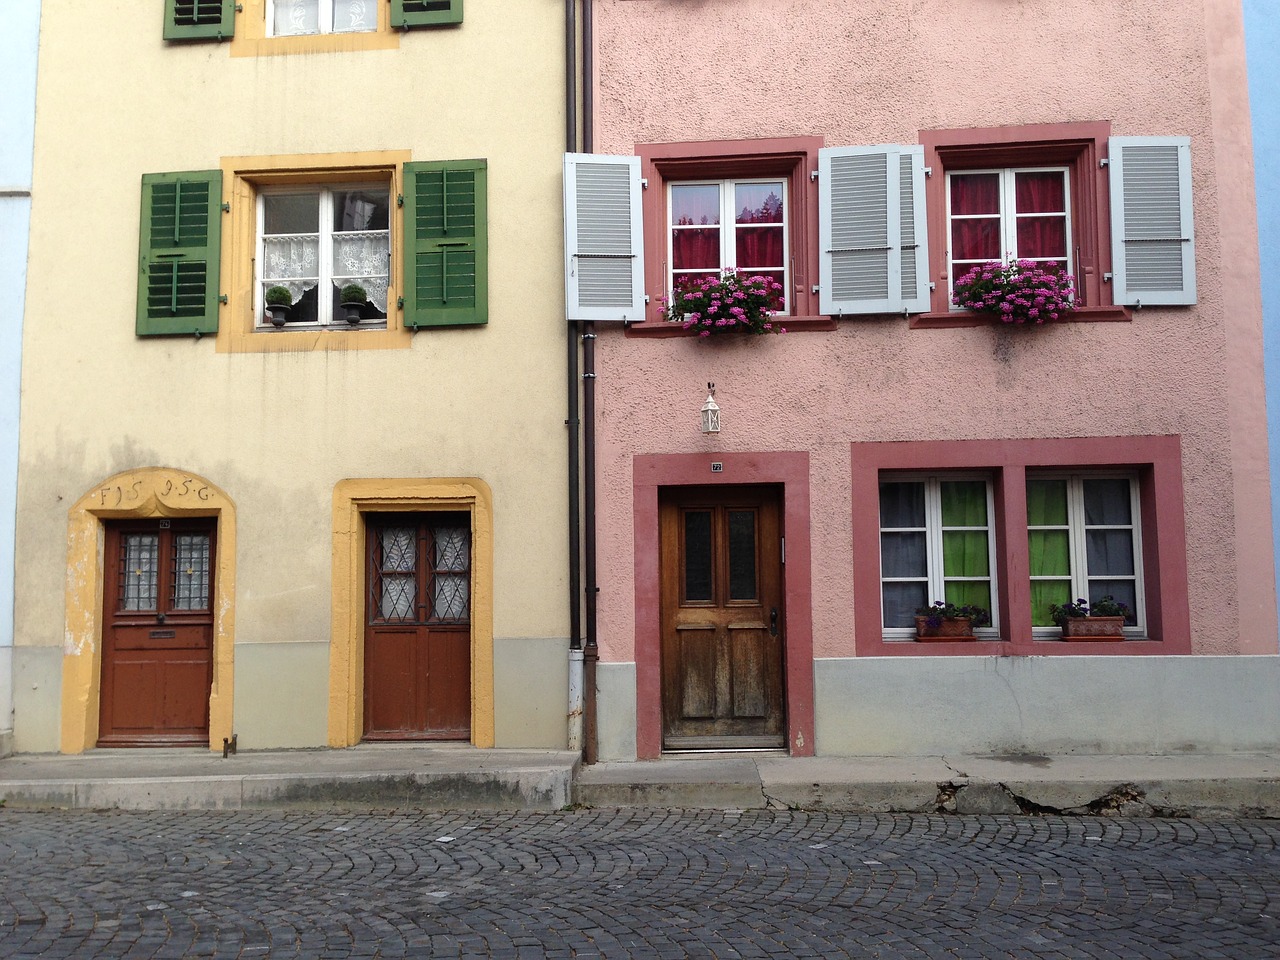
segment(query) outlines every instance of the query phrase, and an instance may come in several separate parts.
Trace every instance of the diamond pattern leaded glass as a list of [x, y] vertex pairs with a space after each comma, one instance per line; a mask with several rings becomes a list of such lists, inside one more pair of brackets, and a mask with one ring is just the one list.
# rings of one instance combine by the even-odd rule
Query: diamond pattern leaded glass
[[210, 537], [206, 534], [180, 535], [175, 538], [173, 557], [173, 608], [177, 610], [204, 610], [209, 608], [208, 588], [209, 584], [208, 570], [210, 557]]
[[452, 527], [440, 526], [433, 528], [432, 535], [435, 556], [432, 592], [432, 618], [436, 620], [466, 620], [469, 608], [469, 579], [470, 553], [469, 530], [464, 527]]
[[388, 527], [379, 532], [379, 544], [381, 557], [378, 607], [382, 620], [414, 621], [417, 598], [416, 555], [416, 529], [409, 527]]
[[157, 610], [158, 576], [158, 536], [154, 534], [127, 534], [122, 539], [122, 546], [121, 609], [129, 611]]
[[463, 515], [451, 513], [417, 518], [400, 516], [384, 520], [388, 525], [371, 531], [370, 598], [371, 615], [376, 621], [402, 623], [465, 623], [469, 620], [471, 559], [470, 530]]

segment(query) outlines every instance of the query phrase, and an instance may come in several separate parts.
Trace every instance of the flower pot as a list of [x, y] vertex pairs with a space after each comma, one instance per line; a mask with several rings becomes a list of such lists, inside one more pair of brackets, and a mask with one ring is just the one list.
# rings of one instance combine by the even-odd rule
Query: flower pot
[[927, 617], [921, 616], [916, 616], [917, 641], [931, 642], [972, 641], [977, 639], [972, 633], [971, 618], [945, 618], [936, 626], [930, 626]]
[[352, 303], [342, 303], [341, 306], [344, 311], [344, 318], [350, 325], [355, 325], [361, 323], [361, 312], [364, 305], [363, 303], [350, 302]]
[[283, 327], [287, 320], [290, 307], [278, 305], [268, 305], [268, 310], [270, 322], [277, 327]]
[[1104, 617], [1074, 617], [1066, 619], [1062, 626], [1063, 640], [1102, 641], [1124, 640], [1123, 630], [1126, 618], [1119, 616], [1106, 616]]

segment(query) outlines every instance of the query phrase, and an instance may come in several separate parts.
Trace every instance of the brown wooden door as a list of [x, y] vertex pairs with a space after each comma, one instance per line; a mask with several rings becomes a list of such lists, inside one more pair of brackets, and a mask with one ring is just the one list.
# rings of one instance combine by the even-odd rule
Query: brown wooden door
[[470, 608], [471, 534], [469, 513], [429, 513], [377, 515], [370, 518], [367, 529], [367, 607], [364, 666], [364, 738], [371, 740], [467, 740], [470, 736], [471, 701]]
[[781, 516], [778, 491], [769, 487], [717, 487], [665, 490], [660, 503], [663, 735], [665, 749], [777, 748], [785, 745], [784, 703]]
[[175, 520], [107, 524], [105, 542], [104, 627], [100, 698], [99, 746], [185, 746], [208, 744], [209, 704], [212, 674], [213, 576], [216, 525], [213, 519]]

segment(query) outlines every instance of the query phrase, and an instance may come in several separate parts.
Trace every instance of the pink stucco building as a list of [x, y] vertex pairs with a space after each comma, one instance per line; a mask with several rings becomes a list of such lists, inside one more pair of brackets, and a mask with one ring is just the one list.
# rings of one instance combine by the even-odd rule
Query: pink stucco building
[[[1105, 0], [1032, 4], [968, 0], [594, 0], [591, 153], [566, 160], [568, 315], [593, 324], [598, 573], [596, 717], [600, 758], [657, 757], [663, 750], [769, 748], [804, 754], [1257, 749], [1280, 734], [1256, 233], [1240, 0]], [[784, 336], [698, 335], [662, 318], [662, 295], [730, 267], [779, 282]], [[951, 306], [952, 283], [976, 263], [1014, 258], [1076, 277], [1075, 309], [1064, 320], [1019, 325]], [[1052, 620], [1052, 605], [1107, 596], [1128, 608], [1121, 638], [1073, 643]], [[991, 619], [957, 640], [918, 639], [915, 609], [939, 600], [984, 607]], [[699, 427], [709, 382], [721, 411], [718, 434]]]

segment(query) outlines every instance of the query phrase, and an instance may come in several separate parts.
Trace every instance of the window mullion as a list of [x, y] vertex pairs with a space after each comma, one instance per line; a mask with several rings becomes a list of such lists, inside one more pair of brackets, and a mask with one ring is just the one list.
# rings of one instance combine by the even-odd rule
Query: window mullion
[[939, 478], [930, 478], [926, 481], [925, 494], [927, 558], [927, 566], [929, 581], [928, 604], [940, 599], [945, 601], [945, 572], [943, 568], [943, 546], [940, 483]]
[[266, 323], [265, 308], [265, 289], [263, 285], [265, 265], [265, 238], [264, 234], [265, 218], [265, 198], [260, 190], [255, 198], [256, 221], [255, 262], [253, 266], [253, 273], [255, 277], [254, 290], [254, 313], [255, 323], [259, 325]]
[[736, 269], [736, 217], [734, 213], [734, 180], [725, 180], [720, 183], [721, 211], [721, 229], [720, 234], [721, 248], [720, 267], [722, 274], [725, 269]]
[[333, 32], [333, 0], [317, 0], [318, 12], [318, 31], [322, 34], [327, 34]]
[[1016, 260], [1018, 256], [1017, 239], [1016, 177], [1011, 169], [1006, 168], [1000, 171], [1001, 227], [1002, 244], [1001, 261]]
[[319, 196], [318, 222], [319, 232], [317, 278], [317, 320], [322, 326], [332, 322], [332, 283], [333, 243], [332, 226], [334, 221], [332, 189], [321, 188]]
[[1079, 476], [1072, 476], [1068, 481], [1068, 508], [1069, 546], [1071, 555], [1073, 600], [1080, 598], [1089, 601], [1089, 576], [1085, 530], [1085, 518], [1083, 482]]

